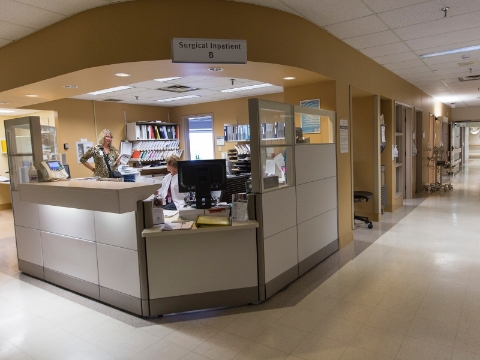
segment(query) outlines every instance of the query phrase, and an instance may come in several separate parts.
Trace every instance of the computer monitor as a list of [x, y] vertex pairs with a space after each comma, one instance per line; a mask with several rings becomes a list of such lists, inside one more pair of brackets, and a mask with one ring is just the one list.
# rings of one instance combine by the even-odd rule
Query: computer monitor
[[211, 191], [226, 190], [227, 186], [226, 165], [226, 159], [216, 159], [214, 160], [199, 160], [177, 161], [178, 175], [179, 192], [195, 192], [196, 207], [200, 209], [210, 208], [212, 205]]

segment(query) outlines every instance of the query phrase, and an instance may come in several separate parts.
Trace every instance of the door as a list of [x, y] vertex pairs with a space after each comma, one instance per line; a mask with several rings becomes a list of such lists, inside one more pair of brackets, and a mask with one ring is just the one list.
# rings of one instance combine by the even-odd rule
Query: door
[[416, 172], [415, 170], [416, 185], [415, 189], [416, 189], [415, 193], [421, 193], [423, 190], [423, 168], [422, 170], [423, 162], [423, 148], [424, 144], [423, 135], [423, 112], [420, 110], [415, 110], [415, 125], [414, 148], [416, 151], [415, 160], [415, 164]]

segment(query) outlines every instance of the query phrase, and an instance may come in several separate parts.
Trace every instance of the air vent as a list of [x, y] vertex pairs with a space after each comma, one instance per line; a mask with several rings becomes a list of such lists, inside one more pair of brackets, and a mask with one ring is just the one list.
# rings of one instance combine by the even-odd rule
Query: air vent
[[188, 87], [190, 86], [178, 85], [174, 85], [170, 86], [162, 88], [158, 88], [157, 90], [164, 91], [166, 91], [178, 93], [183, 93], [198, 90], [198, 88]]
[[119, 102], [123, 100], [120, 99], [106, 99], [101, 101], [108, 102]]
[[459, 77], [459, 80], [462, 82], [477, 80], [480, 80], [480, 75], [470, 75], [472, 76]]
[[478, 65], [480, 62], [477, 60], [471, 60], [473, 61], [460, 62], [456, 64], [460, 67], [471, 66]]

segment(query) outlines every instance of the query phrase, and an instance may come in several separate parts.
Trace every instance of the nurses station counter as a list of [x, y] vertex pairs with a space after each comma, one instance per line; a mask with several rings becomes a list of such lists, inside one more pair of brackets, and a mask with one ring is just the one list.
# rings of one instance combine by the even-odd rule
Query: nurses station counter
[[12, 192], [19, 267], [21, 271], [100, 301], [142, 316], [152, 316], [175, 312], [223, 306], [247, 304], [259, 301], [257, 266], [256, 220], [220, 228], [162, 231], [157, 227], [147, 229], [145, 216], [151, 203], [143, 201], [159, 188], [157, 184], [78, 180], [56, 182], [19, 184], [19, 191]]

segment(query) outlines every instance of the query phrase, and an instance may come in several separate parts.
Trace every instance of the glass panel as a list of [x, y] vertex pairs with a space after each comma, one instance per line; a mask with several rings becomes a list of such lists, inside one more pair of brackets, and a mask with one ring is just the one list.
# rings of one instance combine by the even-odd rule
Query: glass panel
[[9, 171], [11, 186], [12, 190], [18, 190], [18, 183], [24, 183], [29, 182], [29, 178], [28, 173], [30, 167], [30, 163], [33, 162], [33, 156], [14, 156], [10, 158], [10, 166]]
[[291, 111], [291, 106], [268, 102], [259, 101], [260, 108], [259, 113], [259, 124], [260, 146], [281, 145], [293, 145], [293, 117]]
[[9, 151], [10, 155], [23, 154], [32, 154], [32, 148], [30, 126], [27, 124], [23, 124], [21, 125], [17, 125], [12, 128], [13, 132], [12, 141], [13, 139], [13, 146], [10, 146]]
[[273, 189], [289, 185], [293, 185], [292, 164], [293, 166], [293, 150], [291, 146], [277, 146], [275, 147], [263, 147], [260, 149], [261, 153], [261, 161], [262, 167], [261, 172], [263, 179], [262, 186], [263, 190]]
[[398, 157], [395, 158], [395, 162], [400, 165], [403, 161], [403, 151], [404, 153], [403, 144], [403, 136], [399, 135], [397, 135], [396, 138], [396, 143], [398, 151]]
[[42, 144], [43, 156], [43, 160], [59, 160], [58, 149], [57, 145], [56, 132], [56, 128], [52, 126], [41, 126]]
[[335, 136], [333, 116], [308, 113], [305, 111], [299, 111], [301, 107], [295, 107], [295, 143], [308, 143], [315, 144], [334, 143], [335, 141]]
[[402, 191], [402, 172], [403, 174], [402, 168], [403, 170], [402, 166], [398, 166], [397, 168], [396, 166], [396, 181], [395, 190], [397, 195], [399, 195]]

